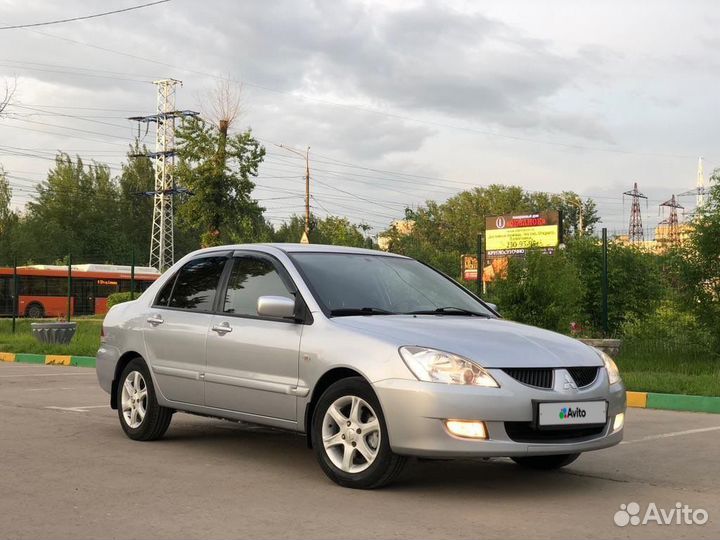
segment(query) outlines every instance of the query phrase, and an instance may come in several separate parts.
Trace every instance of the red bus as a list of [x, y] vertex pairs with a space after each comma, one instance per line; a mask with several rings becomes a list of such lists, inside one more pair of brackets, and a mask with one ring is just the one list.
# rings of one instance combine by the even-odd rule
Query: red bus
[[[68, 300], [68, 266], [52, 265], [33, 265], [16, 268], [19, 294], [17, 315], [31, 318], [54, 317], [66, 317]], [[77, 316], [107, 313], [107, 298], [110, 294], [120, 292], [131, 292], [130, 266], [86, 264], [84, 265], [72, 265], [71, 315]], [[0, 267], [0, 316], [12, 316], [13, 306], [13, 268]], [[161, 275], [154, 269], [147, 267], [135, 267], [135, 292], [140, 294]]]

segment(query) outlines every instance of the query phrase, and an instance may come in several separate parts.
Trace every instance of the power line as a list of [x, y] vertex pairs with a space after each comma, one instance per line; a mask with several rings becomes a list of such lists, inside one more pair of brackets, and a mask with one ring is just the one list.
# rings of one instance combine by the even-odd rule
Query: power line
[[17, 29], [45, 26], [90, 19], [136, 10], [164, 3], [171, 1], [169, 0], [159, 0], [154, 2], [133, 6], [126, 8], [105, 12], [82, 16], [43, 22], [0, 27], [0, 30]]

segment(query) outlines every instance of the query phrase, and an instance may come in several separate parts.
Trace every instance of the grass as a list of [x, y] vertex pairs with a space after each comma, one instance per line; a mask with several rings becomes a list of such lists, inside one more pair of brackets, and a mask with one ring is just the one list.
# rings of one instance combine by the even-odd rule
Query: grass
[[[12, 335], [12, 324], [11, 319], [0, 319], [0, 352], [28, 353], [33, 354], [49, 354], [87, 356], [95, 356], [100, 343], [100, 335], [102, 319], [94, 318], [80, 318], [73, 320], [79, 324], [77, 330], [70, 344], [66, 345], [46, 344], [39, 343], [31, 334], [30, 322], [43, 322], [38, 320], [17, 319], [16, 324], [16, 333]], [[44, 322], [52, 322], [52, 319], [45, 319]]]
[[628, 390], [662, 393], [713, 396], [720, 396], [720, 356], [710, 351], [699, 352], [679, 349], [675, 350], [638, 344], [626, 344], [616, 361]]

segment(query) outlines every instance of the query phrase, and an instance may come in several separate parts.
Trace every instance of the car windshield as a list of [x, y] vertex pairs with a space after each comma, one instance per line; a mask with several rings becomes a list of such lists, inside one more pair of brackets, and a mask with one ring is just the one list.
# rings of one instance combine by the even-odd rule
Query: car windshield
[[438, 272], [413, 259], [380, 255], [340, 253], [314, 253], [292, 253], [293, 260], [314, 292], [319, 304], [332, 316], [362, 315], [425, 314], [479, 316], [494, 316], [487, 308], [456, 284]]

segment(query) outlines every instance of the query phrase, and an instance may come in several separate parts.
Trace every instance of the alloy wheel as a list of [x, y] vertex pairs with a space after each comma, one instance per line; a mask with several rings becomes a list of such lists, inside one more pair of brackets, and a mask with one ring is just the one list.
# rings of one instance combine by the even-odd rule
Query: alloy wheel
[[121, 398], [121, 403], [124, 420], [129, 427], [135, 429], [139, 428], [143, 421], [147, 412], [148, 402], [148, 391], [146, 382], [142, 374], [138, 371], [131, 371], [124, 380]]
[[346, 473], [359, 473], [371, 466], [377, 456], [380, 447], [381, 433], [380, 423], [374, 409], [363, 399], [357, 396], [348, 395], [339, 398], [332, 403], [324, 415], [322, 431], [322, 439], [327, 456], [336, 467]]

